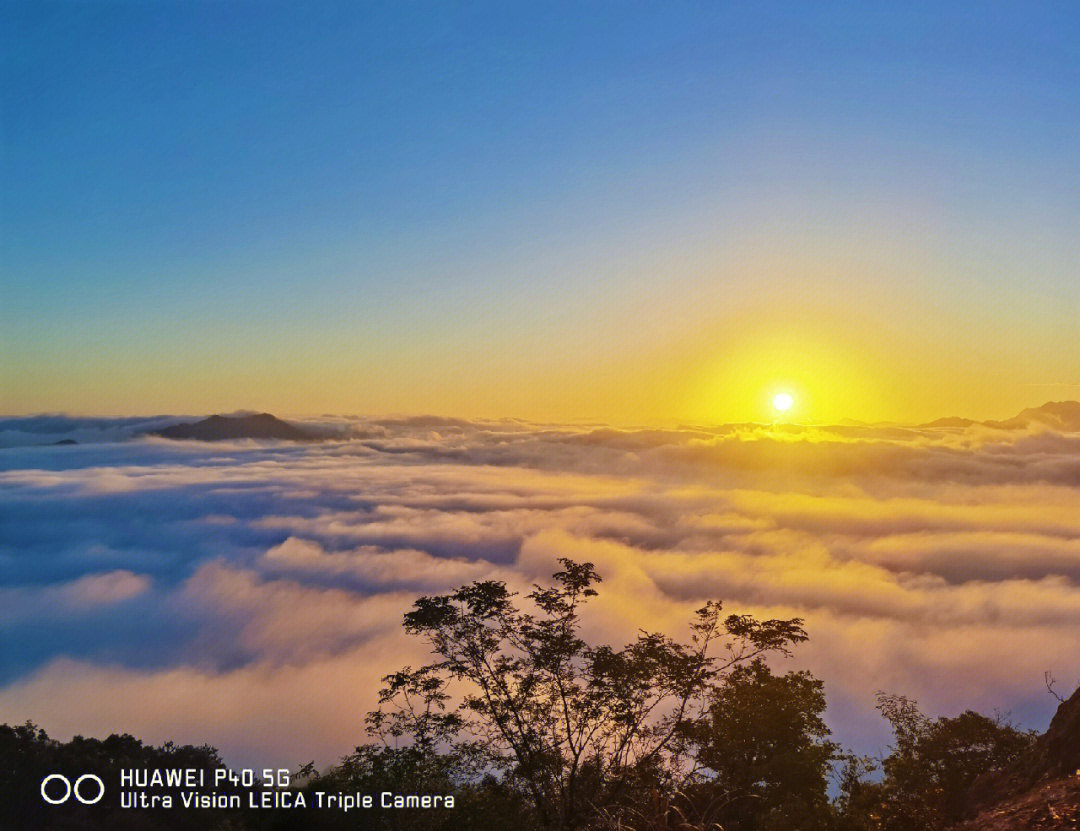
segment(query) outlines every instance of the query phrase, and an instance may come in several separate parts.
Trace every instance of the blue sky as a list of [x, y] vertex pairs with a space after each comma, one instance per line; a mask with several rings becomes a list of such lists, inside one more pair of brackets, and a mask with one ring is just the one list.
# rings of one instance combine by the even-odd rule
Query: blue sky
[[[940, 416], [1006, 417], [1049, 399], [1080, 398], [1080, 9], [1073, 4], [504, 3], [491, 5], [9, 2], [0, 6], [0, 415], [54, 412], [111, 416], [268, 410], [278, 413], [407, 413], [624, 423], [770, 420], [760, 403], [788, 391], [796, 420], [927, 420]], [[57, 734], [128, 729], [148, 740], [220, 741], [231, 759], [259, 760], [290, 736], [250, 726], [293, 722], [313, 756], [336, 758], [342, 736], [363, 726], [355, 690], [376, 690], [385, 654], [403, 657], [394, 593], [447, 589], [480, 574], [542, 579], [555, 552], [607, 562], [613, 611], [654, 609], [665, 627], [692, 592], [716, 591], [745, 608], [784, 601], [812, 622], [806, 664], [825, 679], [843, 740], [878, 748], [883, 724], [870, 712], [875, 688], [914, 693], [932, 713], [1011, 705], [1026, 724], [1045, 725], [1041, 670], [1069, 663], [1080, 607], [1069, 580], [1077, 560], [1076, 437], [1055, 431], [909, 433], [866, 427], [819, 431], [831, 441], [777, 442], [774, 431], [616, 431], [484, 423], [359, 419], [366, 441], [277, 448], [110, 443], [142, 421], [78, 422], [80, 446], [7, 448], [0, 459], [0, 526], [29, 558], [1, 555], [0, 630], [24, 642], [0, 673], [0, 722], [33, 717]], [[162, 715], [155, 703], [180, 688], [187, 709]], [[868, 619], [866, 647], [849, 652], [854, 624]], [[0, 422], [0, 444], [27, 430]]]
[[[1070, 5], [985, 4], [641, 4], [257, 4], [231, 3], [9, 3], [1, 35], [3, 335], [1, 410], [121, 413], [245, 406], [336, 411], [418, 410], [493, 415], [678, 416], [683, 401], [639, 394], [626, 380], [639, 366], [660, 377], [673, 365], [687, 394], [703, 370], [684, 356], [708, 352], [764, 285], [793, 318], [808, 294], [836, 314], [891, 315], [912, 326], [927, 320], [961, 334], [925, 347], [932, 354], [970, 351], [991, 361], [1004, 324], [1016, 383], [1067, 382], [1069, 320], [1077, 309], [1075, 224], [1080, 194], [1080, 14]], [[1028, 400], [995, 394], [981, 377], [971, 405], [1002, 415]], [[549, 406], [503, 380], [510, 374], [566, 393], [560, 407]], [[1026, 351], [1057, 353], [1044, 376], [1026, 378]], [[899, 334], [882, 349], [882, 362], [912, 349]], [[944, 393], [920, 404], [930, 415], [957, 402]], [[942, 365], [939, 387], [966, 370], [954, 359]], [[761, 262], [775, 248], [802, 265]], [[759, 321], [749, 340], [769, 338], [770, 322]], [[329, 367], [299, 395], [312, 365]], [[905, 252], [925, 247], [925, 262], [907, 263]], [[584, 355], [592, 372], [570, 378]], [[880, 286], [905, 285], [898, 298]]]

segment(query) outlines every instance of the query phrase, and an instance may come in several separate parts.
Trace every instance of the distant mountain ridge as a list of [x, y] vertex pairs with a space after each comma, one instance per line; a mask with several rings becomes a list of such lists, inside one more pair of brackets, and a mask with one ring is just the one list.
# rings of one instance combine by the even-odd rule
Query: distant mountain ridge
[[241, 439], [269, 439], [302, 441], [318, 438], [305, 430], [268, 413], [259, 413], [230, 416], [214, 415], [196, 422], [176, 424], [153, 431], [149, 434], [169, 439], [180, 440], [215, 441]]
[[[296, 441], [314, 441], [371, 437], [369, 429], [464, 428], [474, 423], [469, 420], [427, 416], [363, 419], [359, 416], [341, 417], [342, 423], [327, 422], [326, 417], [316, 421], [293, 423], [264, 412], [236, 411], [204, 417], [159, 415], [140, 417], [86, 417], [51, 414], [0, 418], [0, 448], [50, 445], [56, 447], [122, 441], [143, 436], [157, 436], [174, 440], [213, 441], [248, 439]], [[1001, 420], [981, 420], [951, 416], [916, 425], [891, 422], [864, 423], [848, 420], [815, 428], [797, 425], [774, 424], [772, 429], [796, 432], [809, 429], [822, 429], [853, 438], [894, 435], [899, 438], [910, 436], [913, 429], [961, 431], [972, 427], [1006, 431], [1040, 429], [1064, 433], [1080, 433], [1080, 401], [1056, 401], [1025, 409], [1013, 417]], [[727, 424], [709, 428], [714, 433], [758, 429], [761, 423], [748, 422], [741, 424]], [[699, 429], [681, 425], [680, 430]]]
[[1034, 422], [1059, 430], [1068, 432], [1080, 430], [1080, 402], [1074, 401], [1062, 401], [1058, 402], [1048, 402], [1038, 407], [1026, 409], [1013, 418], [998, 422], [984, 422], [989, 425], [1010, 429], [1023, 428]]
[[1025, 409], [1010, 419], [980, 421], [973, 419], [954, 417], [942, 418], [916, 426], [924, 428], [964, 428], [975, 425], [1008, 430], [1023, 429], [1035, 424], [1064, 432], [1080, 432], [1080, 402], [1076, 401], [1046, 402], [1040, 406]]
[[[316, 430], [309, 430], [280, 419], [269, 413], [254, 413], [243, 411], [232, 414], [211, 416], [200, 421], [179, 423], [155, 430], [148, 434], [171, 439], [209, 441], [249, 438], [306, 441], [328, 438]], [[963, 429], [974, 426], [1005, 430], [1025, 429], [1037, 425], [1061, 432], [1080, 432], [1080, 401], [1059, 401], [1025, 409], [1015, 416], [1002, 420], [980, 420], [958, 417], [943, 417], [916, 427], [932, 429]]]

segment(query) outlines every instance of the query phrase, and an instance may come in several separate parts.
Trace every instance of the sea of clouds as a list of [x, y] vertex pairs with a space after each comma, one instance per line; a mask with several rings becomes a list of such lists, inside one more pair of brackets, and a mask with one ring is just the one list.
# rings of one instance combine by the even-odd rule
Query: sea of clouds
[[1051, 669], [1068, 692], [1080, 673], [1080, 434], [1033, 423], [1025, 428], [854, 426], [822, 428], [736, 426], [650, 430], [422, 418], [309, 420], [306, 425], [334, 438], [317, 442], [175, 442], [143, 435], [163, 420], [38, 418], [0, 420], [0, 722], [34, 721], [58, 737], [126, 731], [150, 741], [212, 743], [234, 764], [274, 765], [332, 761], [365, 739], [363, 720], [387, 671], [425, 660], [424, 648], [401, 632], [401, 617], [417, 596], [492, 577], [521, 590], [551, 574], [558, 556], [593, 561], [604, 581], [584, 621], [590, 637], [624, 642], [642, 627], [685, 636], [690, 612], [712, 597], [732, 611], [805, 619], [810, 638], [784, 666], [808, 668], [827, 682], [828, 719], [839, 739], [863, 752], [880, 750], [888, 735], [872, 707], [876, 690], [913, 694], [931, 714], [1000, 709], [1025, 726], [1044, 728], [1056, 703], [1044, 689], [1043, 672]]

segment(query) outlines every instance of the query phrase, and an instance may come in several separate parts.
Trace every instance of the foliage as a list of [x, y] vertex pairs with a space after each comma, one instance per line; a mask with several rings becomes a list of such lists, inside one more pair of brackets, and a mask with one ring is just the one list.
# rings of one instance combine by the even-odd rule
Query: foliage
[[[315, 792], [371, 795], [376, 800], [373, 807], [350, 812], [326, 811], [279, 812], [270, 818], [270, 827], [276, 831], [291, 829], [349, 829], [361, 826], [372, 831], [465, 831], [514, 827], [519, 831], [530, 831], [530, 806], [522, 803], [521, 796], [491, 777], [472, 777], [475, 766], [469, 756], [458, 751], [439, 752], [423, 746], [388, 747], [382, 744], [367, 744], [358, 747], [336, 766], [321, 774], [312, 771], [303, 789], [308, 805], [315, 805]], [[407, 810], [381, 809], [379, 796], [387, 791], [397, 794], [454, 794], [454, 809]], [[257, 816], [254, 821], [267, 819]]]
[[[428, 641], [436, 660], [433, 664], [388, 675], [381, 708], [370, 720], [374, 731], [398, 739], [408, 736], [420, 744], [452, 743], [466, 734], [490, 771], [523, 791], [544, 827], [572, 829], [612, 810], [641, 788], [676, 785], [685, 761], [681, 754], [686, 723], [701, 718], [715, 685], [739, 667], [769, 653], [782, 653], [807, 638], [799, 619], [759, 621], [747, 615], [722, 615], [721, 603], [710, 602], [696, 612], [687, 644], [658, 633], [643, 632], [623, 648], [586, 643], [580, 633], [580, 611], [601, 580], [591, 564], [563, 559], [550, 587], [537, 586], [526, 596], [533, 608], [523, 611], [502, 581], [476, 582], [447, 595], [419, 598], [405, 618], [405, 630]], [[448, 710], [451, 684], [464, 690], [458, 706]]]
[[[1034, 733], [1020, 731], [1002, 719], [967, 711], [954, 718], [930, 719], [919, 710], [916, 702], [906, 696], [878, 694], [878, 709], [891, 724], [894, 735], [893, 751], [881, 762], [882, 780], [876, 784], [854, 777], [845, 784], [846, 813], [851, 827], [880, 829], [884, 831], [932, 831], [949, 827], [964, 818], [969, 800], [969, 793], [977, 777], [1003, 770], [1030, 747], [1034, 739]], [[862, 825], [853, 821], [860, 817]]]
[[[499, 581], [476, 582], [447, 595], [419, 598], [404, 619], [405, 630], [430, 645], [433, 662], [386, 675], [378, 709], [366, 720], [371, 739], [321, 775], [309, 764], [299, 774], [310, 805], [316, 794], [454, 794], [453, 810], [286, 811], [120, 809], [113, 785], [99, 805], [47, 806], [38, 796], [45, 775], [94, 773], [115, 784], [120, 768], [217, 768], [224, 765], [212, 747], [148, 746], [128, 734], [58, 743], [32, 724], [0, 727], [0, 829], [261, 829], [369, 828], [381, 831], [462, 831], [468, 829], [658, 831], [940, 831], [965, 818], [975, 778], [1007, 769], [1032, 746], [1033, 736], [998, 718], [967, 711], [954, 718], [929, 718], [906, 696], [878, 694], [878, 708], [895, 735], [889, 755], [877, 761], [839, 752], [824, 721], [824, 684], [805, 671], [776, 674], [764, 660], [806, 640], [801, 620], [765, 620], [723, 613], [720, 602], [709, 602], [695, 613], [687, 642], [644, 631], [623, 647], [589, 643], [582, 634], [581, 611], [601, 580], [591, 564], [564, 559], [551, 584], [518, 597]], [[827, 779], [835, 767], [839, 794], [829, 802]]]
[[828, 774], [838, 747], [829, 740], [830, 731], [822, 719], [826, 704], [823, 683], [804, 671], [775, 675], [763, 660], [759, 659], [736, 668], [715, 689], [706, 715], [688, 726], [687, 733], [694, 747], [694, 758], [705, 774], [696, 791], [712, 806], [707, 816], [727, 831], [771, 831], [798, 827], [806, 831], [827, 826], [831, 813], [826, 795]]
[[876, 831], [881, 828], [881, 785], [873, 778], [880, 772], [880, 765], [875, 759], [848, 753], [839, 753], [837, 759], [837, 779], [838, 793], [833, 802], [836, 828], [840, 831]]
[[[111, 735], [102, 740], [77, 736], [68, 742], [57, 742], [32, 723], [16, 726], [0, 725], [0, 828], [79, 829], [209, 829], [230, 821], [231, 813], [222, 811], [143, 809], [120, 809], [118, 792], [120, 769], [192, 768], [210, 771], [224, 765], [214, 748], [176, 745], [170, 742], [158, 747], [149, 746], [129, 735]], [[61, 805], [48, 805], [40, 798], [40, 784], [46, 776], [54, 773], [64, 775], [72, 782], [84, 773], [97, 775], [106, 783], [105, 794], [100, 802], [92, 806], [83, 805], [73, 798]]]

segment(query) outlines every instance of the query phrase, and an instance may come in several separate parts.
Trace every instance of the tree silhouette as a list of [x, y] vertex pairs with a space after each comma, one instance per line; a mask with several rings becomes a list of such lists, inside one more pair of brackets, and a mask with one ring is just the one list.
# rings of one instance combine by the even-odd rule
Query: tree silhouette
[[418, 669], [407, 668], [386, 677], [379, 710], [369, 718], [373, 732], [389, 741], [405, 739], [427, 748], [448, 747], [523, 791], [544, 827], [563, 829], [579, 828], [589, 818], [614, 812], [635, 793], [673, 785], [688, 773], [685, 725], [703, 717], [717, 684], [739, 667], [769, 653], [784, 653], [807, 638], [800, 619], [760, 621], [746, 615], [723, 615], [720, 602], [710, 602], [697, 611], [686, 644], [659, 633], [642, 632], [623, 648], [586, 643], [580, 632], [580, 612], [601, 579], [591, 564], [563, 558], [550, 586], [536, 586], [526, 595], [530, 608], [520, 608], [515, 595], [500, 581], [479, 581], [446, 595], [419, 598], [404, 619], [406, 631], [427, 641], [436, 661]]

